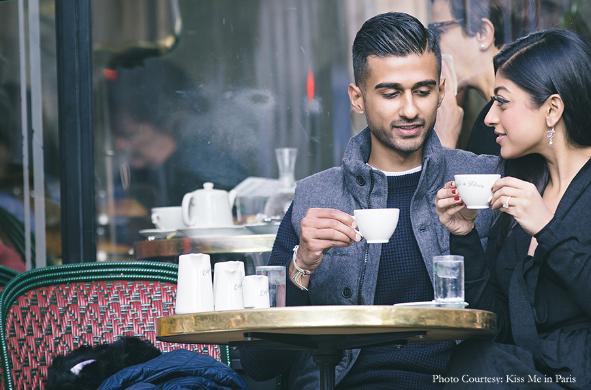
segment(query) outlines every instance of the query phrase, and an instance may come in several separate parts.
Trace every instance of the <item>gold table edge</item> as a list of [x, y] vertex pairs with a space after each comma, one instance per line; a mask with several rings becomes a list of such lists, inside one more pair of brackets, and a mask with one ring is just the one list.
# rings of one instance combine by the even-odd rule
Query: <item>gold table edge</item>
[[[237, 310], [183, 314], [157, 318], [157, 338], [164, 340], [169, 337], [202, 334], [210, 335], [237, 332], [278, 332], [281, 327], [291, 330], [295, 328], [307, 328], [313, 335], [315, 330], [322, 334], [322, 329], [359, 328], [362, 333], [376, 333], [376, 329], [384, 328], [384, 331], [392, 331], [391, 327], [410, 328], [431, 327], [431, 329], [448, 330], [462, 329], [467, 332], [473, 331], [493, 335], [496, 331], [496, 314], [487, 311], [471, 309], [376, 306], [350, 306], [316, 306]], [[322, 313], [322, 318], [318, 318], [318, 313]]]

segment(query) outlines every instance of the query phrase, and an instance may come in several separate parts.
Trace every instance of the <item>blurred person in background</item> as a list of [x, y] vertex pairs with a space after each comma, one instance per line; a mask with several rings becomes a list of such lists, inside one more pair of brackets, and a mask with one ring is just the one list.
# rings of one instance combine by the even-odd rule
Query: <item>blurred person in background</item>
[[[429, 27], [438, 37], [442, 55], [451, 55], [457, 80], [458, 88], [460, 92], [473, 87], [486, 101], [490, 100], [481, 110], [471, 130], [465, 149], [474, 153], [498, 155], [500, 148], [495, 139], [494, 128], [485, 125], [484, 119], [492, 104], [494, 80], [493, 57], [508, 43], [537, 29], [539, 22], [540, 4], [539, 0], [432, 0], [432, 20]], [[435, 128], [444, 146], [456, 149], [462, 128], [464, 114], [455, 97], [451, 82], [446, 82], [446, 97], [439, 108]], [[444, 63], [442, 69], [443, 77], [451, 81], [451, 69]]]
[[165, 59], [152, 59], [145, 61], [145, 66], [132, 69], [122, 69], [112, 72], [107, 85], [115, 139], [115, 147], [130, 168], [129, 193], [147, 208], [180, 205], [185, 194], [203, 187], [203, 183], [212, 182], [217, 189], [231, 189], [248, 176], [245, 168], [232, 156], [215, 143], [213, 136], [199, 126], [199, 115], [207, 111], [207, 100], [197, 93], [193, 82], [181, 68]]

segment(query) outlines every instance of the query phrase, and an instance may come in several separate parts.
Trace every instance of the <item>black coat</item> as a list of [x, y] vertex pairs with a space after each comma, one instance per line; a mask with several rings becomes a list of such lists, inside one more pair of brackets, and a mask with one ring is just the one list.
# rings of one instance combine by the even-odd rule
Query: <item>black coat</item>
[[463, 237], [450, 235], [450, 253], [464, 255], [466, 300], [472, 308], [494, 311], [497, 315], [497, 335], [495, 340], [501, 343], [512, 344], [532, 353], [536, 370], [548, 375], [560, 373], [577, 377], [576, 385], [572, 388], [583, 388], [591, 383], [591, 159], [578, 173], [567, 189], [558, 206], [554, 217], [535, 237], [539, 243], [533, 256], [527, 256], [531, 238], [519, 225], [510, 233], [501, 249], [497, 253], [493, 236], [489, 241], [486, 257], [475, 231]]

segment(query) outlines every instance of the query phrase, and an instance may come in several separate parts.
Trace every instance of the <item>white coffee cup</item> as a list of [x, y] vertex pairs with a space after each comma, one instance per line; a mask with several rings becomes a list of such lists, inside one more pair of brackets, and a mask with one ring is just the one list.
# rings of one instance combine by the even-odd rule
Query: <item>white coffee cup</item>
[[215, 311], [228, 310], [235, 310], [244, 309], [243, 292], [243, 281], [245, 274], [244, 263], [240, 261], [215, 262], [214, 269], [213, 294]]
[[269, 289], [269, 280], [267, 276], [263, 275], [250, 275], [244, 277], [243, 284], [243, 292], [244, 308], [270, 308]]
[[179, 256], [178, 278], [177, 285], [177, 294], [175, 308], [175, 314], [181, 314], [214, 311], [210, 256], [206, 254], [196, 253], [198, 254], [187, 254]]
[[489, 208], [491, 199], [493, 195], [492, 188], [495, 182], [502, 177], [498, 174], [467, 174], [465, 175], [455, 175], [454, 177], [459, 194], [468, 209], [484, 209]]
[[159, 229], [163, 231], [174, 231], [174, 230], [186, 228], [186, 227], [182, 220], [182, 210], [180, 206], [174, 206], [170, 207], [157, 207], [151, 209], [151, 219], [153, 224]]
[[385, 209], [362, 209], [354, 210], [354, 218], [357, 224], [360, 234], [365, 238], [368, 243], [387, 243], [395, 230], [398, 222], [400, 209], [394, 208], [387, 208]]

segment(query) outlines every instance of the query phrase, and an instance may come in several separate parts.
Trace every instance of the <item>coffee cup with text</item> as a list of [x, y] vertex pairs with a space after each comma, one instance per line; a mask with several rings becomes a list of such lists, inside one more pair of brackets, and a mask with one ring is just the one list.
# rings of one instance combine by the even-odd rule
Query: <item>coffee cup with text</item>
[[465, 174], [463, 175], [455, 175], [454, 178], [456, 183], [456, 187], [462, 200], [468, 209], [484, 209], [489, 208], [491, 199], [493, 195], [492, 188], [495, 182], [502, 177], [498, 174]]

